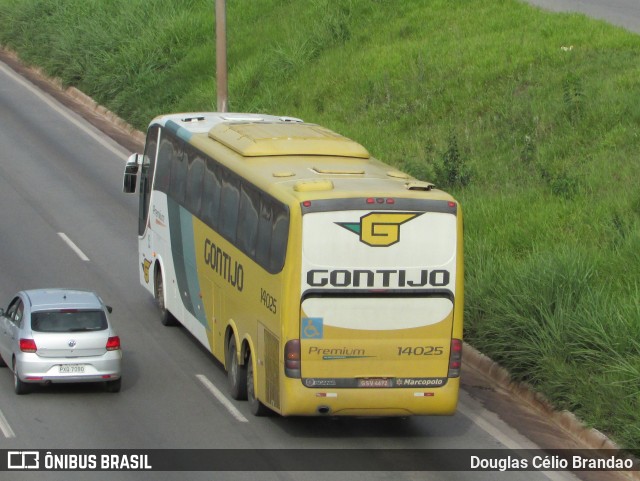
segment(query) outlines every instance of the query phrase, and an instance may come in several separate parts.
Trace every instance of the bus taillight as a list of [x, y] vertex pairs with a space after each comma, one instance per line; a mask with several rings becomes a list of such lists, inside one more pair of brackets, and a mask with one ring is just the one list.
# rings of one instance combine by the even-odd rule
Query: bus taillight
[[292, 378], [301, 378], [301, 348], [299, 339], [291, 339], [285, 345], [284, 353], [285, 369], [285, 376]]
[[449, 364], [448, 377], [452, 378], [460, 376], [461, 369], [462, 349], [463, 344], [462, 340], [453, 338], [451, 342], [451, 347]]

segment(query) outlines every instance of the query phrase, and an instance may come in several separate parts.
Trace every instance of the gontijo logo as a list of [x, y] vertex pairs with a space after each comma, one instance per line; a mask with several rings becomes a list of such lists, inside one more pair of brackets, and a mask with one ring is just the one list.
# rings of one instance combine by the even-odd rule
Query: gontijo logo
[[387, 247], [399, 242], [400, 238], [400, 225], [401, 225], [421, 215], [421, 213], [395, 213], [373, 212], [362, 216], [359, 223], [340, 222], [336, 224], [350, 231], [359, 235], [361, 242], [373, 247]]

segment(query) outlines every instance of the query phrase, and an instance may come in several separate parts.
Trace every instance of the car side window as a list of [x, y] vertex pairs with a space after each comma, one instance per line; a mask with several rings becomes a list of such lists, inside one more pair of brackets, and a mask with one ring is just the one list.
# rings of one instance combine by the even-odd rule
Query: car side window
[[6, 311], [5, 316], [10, 319], [13, 320], [16, 311], [18, 306], [21, 302], [20, 298], [16, 296], [10, 303]]
[[22, 324], [23, 314], [24, 309], [23, 302], [19, 299], [16, 309], [15, 313], [13, 317], [14, 323], [20, 328]]

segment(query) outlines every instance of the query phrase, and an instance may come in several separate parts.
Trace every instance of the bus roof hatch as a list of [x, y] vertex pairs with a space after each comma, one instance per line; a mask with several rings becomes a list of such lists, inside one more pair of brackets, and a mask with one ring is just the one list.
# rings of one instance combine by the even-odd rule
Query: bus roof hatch
[[364, 147], [356, 142], [318, 125], [305, 123], [279, 122], [230, 122], [216, 125], [209, 132], [209, 138], [219, 142], [245, 157], [295, 155], [314, 155], [348, 157], [369, 158], [370, 154]]

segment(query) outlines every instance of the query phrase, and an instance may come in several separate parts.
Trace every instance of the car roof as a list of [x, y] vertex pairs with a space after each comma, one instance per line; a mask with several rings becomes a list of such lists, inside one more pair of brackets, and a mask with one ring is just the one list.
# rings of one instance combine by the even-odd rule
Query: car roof
[[68, 308], [73, 309], [103, 309], [101, 300], [95, 292], [83, 290], [54, 288], [46, 289], [35, 289], [23, 291], [30, 302], [32, 311], [42, 310]]

